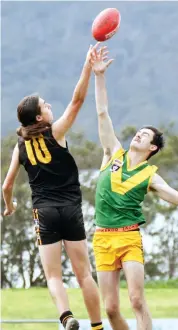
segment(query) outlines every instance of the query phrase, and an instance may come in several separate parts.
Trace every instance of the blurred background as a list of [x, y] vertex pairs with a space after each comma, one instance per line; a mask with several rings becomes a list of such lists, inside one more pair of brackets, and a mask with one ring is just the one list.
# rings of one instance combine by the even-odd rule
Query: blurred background
[[[2, 148], [2, 183], [7, 172], [13, 148], [17, 140], [15, 131], [18, 126], [16, 115], [17, 104], [26, 95], [37, 92], [48, 102], [52, 104], [55, 119], [62, 114], [70, 100], [81, 71], [89, 45], [95, 43], [91, 35], [91, 25], [98, 12], [108, 7], [115, 7], [121, 11], [121, 26], [119, 32], [106, 43], [110, 51], [110, 56], [115, 60], [106, 73], [109, 103], [109, 111], [117, 134], [126, 149], [134, 133], [140, 126], [148, 124], [163, 129], [166, 137], [166, 148], [151, 161], [159, 167], [159, 172], [171, 186], [178, 190], [178, 94], [177, 90], [178, 72], [178, 2], [149, 2], [77, 1], [66, 2], [56, 1], [1, 1], [1, 21], [2, 33], [1, 37], [2, 67], [1, 71], [2, 85], [2, 114], [1, 118]], [[12, 217], [4, 218], [1, 214], [2, 244], [2, 256], [1, 285], [3, 289], [12, 288], [47, 287], [41, 266], [35, 241], [31, 207], [31, 200], [26, 173], [21, 169], [15, 186], [14, 195], [18, 203], [18, 209]], [[170, 283], [170, 287], [178, 287], [178, 212], [176, 207], [160, 201], [150, 193], [142, 206], [148, 223], [142, 228], [145, 253], [145, 261], [146, 281], [155, 286], [155, 283]], [[94, 80], [92, 76], [87, 97], [75, 124], [68, 135], [69, 147], [79, 167], [83, 196], [83, 208], [93, 275], [96, 280], [95, 267], [91, 243], [94, 228], [93, 223], [95, 187], [102, 156], [97, 130], [97, 120], [94, 93]], [[78, 287], [64, 250], [62, 261], [66, 286]], [[4, 205], [2, 200], [1, 205], [3, 213]]]

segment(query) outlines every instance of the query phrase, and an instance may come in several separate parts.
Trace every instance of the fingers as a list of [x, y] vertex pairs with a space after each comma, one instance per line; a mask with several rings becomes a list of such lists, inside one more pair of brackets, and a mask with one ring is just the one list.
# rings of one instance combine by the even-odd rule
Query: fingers
[[106, 62], [106, 67], [108, 67], [114, 60], [115, 59], [111, 59]]
[[115, 60], [113, 59], [108, 59], [108, 56], [109, 52], [107, 48], [107, 46], [104, 46], [97, 48], [100, 44], [100, 42], [98, 42], [93, 48], [93, 46], [91, 47], [90, 58], [90, 65], [94, 68], [95, 72], [98, 71], [104, 70]]
[[94, 49], [92, 50], [96, 50], [98, 46], [99, 46], [101, 42], [97, 42], [92, 48]]
[[98, 54], [97, 50], [95, 48], [94, 50], [93, 48], [92, 53], [93, 58], [97, 58]]
[[4, 216], [11, 216], [15, 211], [15, 210], [11, 212], [6, 211], [4, 212]]
[[91, 56], [93, 60], [97, 58], [99, 60], [103, 60], [105, 56], [109, 53], [109, 51], [105, 51], [107, 48], [107, 46], [103, 46], [105, 47], [101, 47], [98, 51], [96, 49], [92, 49]]
[[93, 50], [91, 53], [90, 61], [92, 65], [96, 60], [97, 56], [97, 55]]
[[6, 210], [4, 212], [4, 216], [12, 215], [10, 214], [12, 213]]
[[13, 202], [13, 208], [9, 209], [5, 209], [3, 214], [5, 215], [3, 216], [9, 216], [13, 214], [16, 210], [17, 206], [17, 202]]
[[105, 56], [110, 52], [108, 51], [105, 52], [104, 51], [102, 55]]
[[92, 55], [93, 52], [93, 54], [97, 54], [97, 49], [100, 43], [101, 42], [97, 42], [94, 46], [92, 45], [90, 45], [89, 49], [89, 53], [90, 51]]
[[107, 46], [103, 46], [103, 48], [102, 46], [100, 50], [100, 54], [102, 57], [104, 53], [107, 48]]
[[108, 59], [108, 56], [104, 56], [102, 59], [102, 61], [104, 61]]
[[100, 48], [97, 52], [97, 56], [100, 60], [104, 57], [103, 56], [106, 52], [105, 51], [107, 48], [107, 46], [104, 46]]
[[107, 48], [107, 46], [103, 46], [99, 48], [101, 49], [97, 50], [98, 46], [102, 43], [100, 42], [98, 42], [93, 46], [94, 45], [90, 45], [89, 50], [90, 50], [94, 53], [100, 54], [99, 53], [102, 55], [103, 53]]
[[108, 57], [107, 55], [109, 54], [109, 51], [105, 51], [107, 52], [103, 52], [101, 59], [103, 61], [104, 61], [109, 58]]

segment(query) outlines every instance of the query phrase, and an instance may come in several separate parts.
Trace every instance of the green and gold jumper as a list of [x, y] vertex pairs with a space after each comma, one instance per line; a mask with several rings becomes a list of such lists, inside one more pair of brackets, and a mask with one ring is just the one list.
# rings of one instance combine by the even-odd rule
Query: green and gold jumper
[[144, 198], [148, 191], [151, 180], [157, 169], [157, 167], [153, 165], [149, 165], [147, 161], [142, 162], [133, 168], [129, 168], [129, 163], [128, 152], [121, 148], [114, 154], [109, 162], [103, 167], [101, 167], [100, 173], [97, 184], [95, 203], [95, 222], [96, 226], [107, 228], [118, 228], [135, 224], [142, 225], [145, 221], [142, 211], [141, 203], [143, 202]]

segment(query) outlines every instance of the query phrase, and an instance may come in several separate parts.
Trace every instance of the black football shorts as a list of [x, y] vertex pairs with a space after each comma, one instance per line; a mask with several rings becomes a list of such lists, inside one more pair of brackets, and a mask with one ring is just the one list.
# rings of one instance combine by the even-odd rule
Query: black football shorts
[[37, 209], [33, 209], [34, 222], [38, 245], [42, 245], [51, 244], [62, 240], [77, 241], [84, 240], [86, 237], [85, 231], [82, 211], [81, 204], [76, 205], [70, 205], [63, 207], [45, 207]]

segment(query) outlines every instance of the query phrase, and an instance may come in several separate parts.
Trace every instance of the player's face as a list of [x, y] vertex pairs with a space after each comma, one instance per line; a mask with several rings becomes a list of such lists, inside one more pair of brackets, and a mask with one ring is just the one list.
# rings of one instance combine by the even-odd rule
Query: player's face
[[48, 123], [52, 123], [53, 119], [53, 116], [51, 108], [52, 108], [50, 104], [46, 102], [42, 99], [40, 97], [39, 101], [39, 105], [41, 109], [41, 114], [40, 116], [36, 116], [38, 117], [37, 120], [42, 120]]
[[144, 152], [156, 150], [157, 147], [151, 143], [153, 141], [154, 133], [153, 131], [149, 129], [144, 128], [140, 130], [136, 133], [136, 134], [132, 140], [130, 145], [131, 149], [134, 149], [140, 151], [146, 151]]

